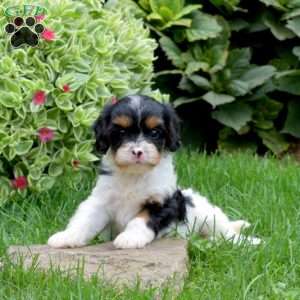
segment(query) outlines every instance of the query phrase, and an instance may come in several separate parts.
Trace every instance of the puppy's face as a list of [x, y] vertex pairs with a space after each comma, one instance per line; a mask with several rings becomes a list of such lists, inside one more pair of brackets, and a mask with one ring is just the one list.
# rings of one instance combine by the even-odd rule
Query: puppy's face
[[94, 125], [96, 137], [96, 149], [103, 154], [110, 150], [115, 163], [120, 168], [124, 169], [129, 168], [142, 169], [154, 167], [160, 162], [161, 154], [167, 151], [176, 151], [180, 144], [179, 138], [179, 125], [178, 118], [172, 108], [166, 105], [160, 103], [148, 97], [136, 95], [126, 97], [113, 104], [106, 106]]

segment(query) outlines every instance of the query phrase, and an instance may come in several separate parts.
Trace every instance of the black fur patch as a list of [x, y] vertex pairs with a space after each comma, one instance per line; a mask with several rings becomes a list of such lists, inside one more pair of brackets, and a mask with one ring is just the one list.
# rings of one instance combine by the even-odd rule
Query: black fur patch
[[155, 233], [156, 235], [162, 230], [169, 226], [172, 222], [185, 221], [186, 217], [186, 206], [188, 205], [193, 206], [190, 198], [184, 196], [180, 190], [177, 190], [174, 194], [166, 199], [163, 205], [156, 203], [147, 203], [143, 206], [143, 210], [146, 210], [148, 213], [150, 218], [147, 224]]

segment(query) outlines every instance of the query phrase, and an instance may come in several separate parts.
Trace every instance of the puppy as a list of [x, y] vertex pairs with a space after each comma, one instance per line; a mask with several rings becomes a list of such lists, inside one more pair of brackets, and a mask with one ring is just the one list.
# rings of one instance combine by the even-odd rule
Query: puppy
[[240, 230], [244, 227], [249, 227], [248, 223], [244, 221], [230, 221], [221, 209], [209, 203], [208, 200], [191, 189], [181, 190], [178, 186], [172, 158], [172, 153], [180, 147], [179, 120], [174, 110], [170, 106], [157, 102], [148, 96], [135, 95], [125, 97], [116, 103], [105, 106], [102, 113], [95, 123], [94, 128], [96, 139], [96, 149], [103, 154], [100, 173], [96, 185], [87, 199], [81, 203], [64, 231], [58, 232], [49, 238], [48, 243], [52, 248], [83, 247], [109, 224], [113, 223], [118, 233], [113, 243], [116, 248], [141, 248], [176, 227], [179, 233], [185, 236], [192, 231], [210, 238], [222, 237], [226, 239], [231, 239], [235, 242], [246, 240], [253, 244], [259, 243], [259, 239], [240, 236]]

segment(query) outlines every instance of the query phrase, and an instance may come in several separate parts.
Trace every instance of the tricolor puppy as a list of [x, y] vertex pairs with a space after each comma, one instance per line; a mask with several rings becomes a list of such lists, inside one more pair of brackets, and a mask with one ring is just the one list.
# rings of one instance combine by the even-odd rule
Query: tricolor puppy
[[115, 248], [141, 248], [152, 242], [155, 238], [167, 233], [175, 227], [179, 229], [181, 233], [196, 232], [210, 238], [221, 237], [231, 239], [235, 242], [245, 239], [254, 244], [259, 243], [259, 239], [240, 236], [240, 228], [250, 226], [246, 221], [230, 221], [221, 209], [209, 203], [207, 199], [190, 189], [182, 190], [178, 187], [171, 153], [177, 150], [180, 146], [179, 121], [173, 109], [169, 106], [158, 102], [146, 96], [135, 95], [123, 98], [115, 104], [107, 105], [94, 125], [96, 140], [96, 149], [103, 154], [100, 173], [96, 185], [87, 199], [81, 203], [65, 230], [57, 233], [49, 238], [48, 244], [54, 248], [75, 247], [84, 246], [109, 224], [113, 224], [118, 233], [114, 241]]

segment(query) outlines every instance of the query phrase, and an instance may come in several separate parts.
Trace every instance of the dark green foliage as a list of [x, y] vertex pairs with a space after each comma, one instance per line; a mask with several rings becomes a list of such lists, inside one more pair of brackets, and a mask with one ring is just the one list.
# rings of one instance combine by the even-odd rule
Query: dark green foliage
[[179, 110], [190, 109], [200, 121], [208, 109], [201, 109], [205, 102], [209, 103], [209, 117], [208, 126], [216, 128], [219, 136], [218, 146], [223, 149], [231, 149], [243, 147], [248, 139], [248, 144], [264, 146], [279, 155], [287, 151], [290, 144], [300, 137], [300, 127], [298, 120], [300, 109], [300, 39], [300, 0], [212, 0], [206, 1], [162, 0], [133, 0], [141, 10], [144, 18], [160, 45], [161, 51], [158, 51], [158, 60], [156, 64], [156, 85], [164, 91], [171, 94], [175, 105]]

